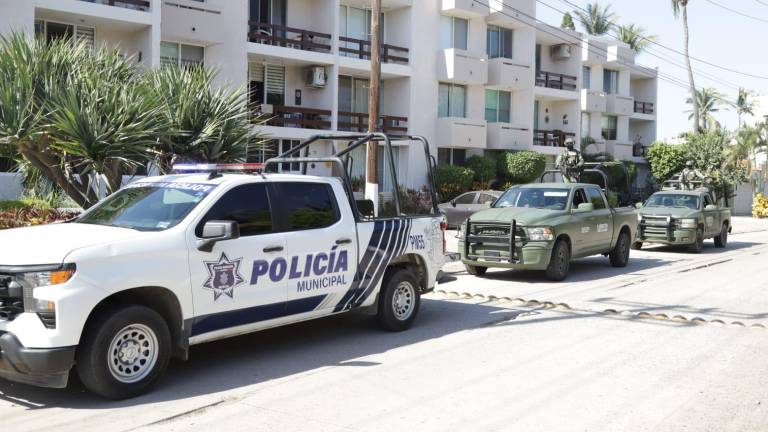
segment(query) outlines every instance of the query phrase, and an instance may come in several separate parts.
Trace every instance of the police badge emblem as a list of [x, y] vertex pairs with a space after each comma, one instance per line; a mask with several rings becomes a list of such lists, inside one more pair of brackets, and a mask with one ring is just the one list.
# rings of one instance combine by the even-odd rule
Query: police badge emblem
[[207, 290], [213, 291], [214, 295], [214, 302], [224, 295], [234, 299], [234, 288], [245, 282], [242, 276], [239, 272], [242, 260], [242, 258], [235, 259], [230, 261], [224, 252], [219, 260], [210, 262], [206, 261], [204, 263], [208, 272], [208, 278], [202, 287]]

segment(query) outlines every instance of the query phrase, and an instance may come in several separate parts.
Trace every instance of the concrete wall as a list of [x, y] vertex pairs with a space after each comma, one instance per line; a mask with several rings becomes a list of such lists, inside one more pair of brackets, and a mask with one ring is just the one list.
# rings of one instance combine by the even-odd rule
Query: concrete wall
[[8, 173], [0, 172], [0, 201], [19, 199], [23, 191], [20, 175], [13, 173]]

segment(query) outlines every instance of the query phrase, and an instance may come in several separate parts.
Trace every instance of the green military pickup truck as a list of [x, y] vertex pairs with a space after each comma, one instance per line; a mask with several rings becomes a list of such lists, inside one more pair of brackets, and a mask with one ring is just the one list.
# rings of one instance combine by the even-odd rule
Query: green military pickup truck
[[700, 253], [703, 249], [705, 239], [714, 238], [715, 247], [726, 248], [729, 233], [731, 229], [731, 209], [719, 206], [712, 192], [707, 187], [694, 190], [665, 190], [653, 194], [638, 211], [638, 236], [632, 248], [639, 249], [646, 243], [687, 246], [689, 250], [695, 253]]
[[509, 189], [488, 209], [472, 215], [462, 226], [459, 236], [459, 247], [461, 258], [469, 274], [481, 276], [490, 268], [534, 270], [544, 270], [548, 278], [555, 281], [562, 281], [567, 277], [572, 259], [601, 254], [608, 256], [612, 265], [616, 267], [624, 267], [628, 263], [631, 244], [635, 238], [637, 223], [637, 215], [634, 208], [612, 209], [600, 187], [592, 184], [572, 183], [542, 183], [516, 186]]

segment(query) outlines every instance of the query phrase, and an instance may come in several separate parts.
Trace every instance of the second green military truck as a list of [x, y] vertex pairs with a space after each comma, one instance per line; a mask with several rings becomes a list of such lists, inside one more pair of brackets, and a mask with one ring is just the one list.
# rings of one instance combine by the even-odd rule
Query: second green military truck
[[533, 270], [542, 270], [550, 280], [561, 281], [567, 277], [572, 259], [601, 254], [609, 257], [610, 263], [616, 267], [623, 267], [628, 264], [630, 248], [636, 236], [637, 214], [634, 208], [628, 207], [617, 209], [611, 207], [603, 191], [598, 185], [578, 183], [543, 183], [516, 186], [509, 189], [488, 209], [472, 215], [462, 226], [459, 236], [459, 248], [462, 261], [471, 275], [482, 275], [490, 268]]
[[726, 247], [729, 233], [731, 229], [731, 213], [730, 209], [720, 206], [711, 190], [704, 187], [691, 190], [684, 190], [678, 186], [673, 186], [669, 189], [661, 191], [652, 195], [639, 210], [638, 223], [639, 221], [638, 237], [633, 245], [633, 249], [640, 249], [644, 243], [651, 243], [668, 245], [685, 246], [692, 252], [699, 253], [703, 250], [705, 239], [713, 238], [716, 247], [721, 248]]

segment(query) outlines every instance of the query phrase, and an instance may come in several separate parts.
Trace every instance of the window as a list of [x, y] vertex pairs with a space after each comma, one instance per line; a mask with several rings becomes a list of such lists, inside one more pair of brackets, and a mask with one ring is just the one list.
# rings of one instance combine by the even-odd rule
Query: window
[[618, 86], [619, 72], [614, 70], [606, 69], [604, 71], [604, 92], [608, 94], [618, 94]]
[[582, 88], [589, 90], [591, 89], [591, 67], [587, 66], [583, 66], [582, 68], [583, 82]]
[[369, 106], [368, 102], [369, 98], [369, 80], [347, 76], [339, 76], [339, 111], [346, 112], [367, 113]]
[[475, 193], [467, 193], [462, 195], [455, 199], [455, 203], [458, 205], [467, 205], [474, 204], [475, 199], [476, 195]]
[[457, 48], [455, 49], [467, 50], [468, 40], [468, 20], [460, 18], [447, 16], [441, 16], [440, 29], [440, 45], [442, 49]]
[[602, 135], [603, 139], [608, 140], [616, 140], [617, 134], [617, 117], [604, 115], [602, 118]]
[[712, 205], [714, 204], [712, 200], [709, 195], [704, 195], [704, 206], [705, 208], [710, 205]]
[[596, 188], [588, 188], [587, 193], [589, 198], [589, 202], [594, 205], [595, 210], [598, 210], [607, 208], [605, 201], [602, 194], [600, 190]]
[[577, 189], [574, 193], [573, 199], [573, 203], [572, 208], [576, 209], [581, 204], [587, 203], [588, 201], [586, 197], [586, 195], [583, 189]]
[[495, 202], [497, 198], [497, 197], [487, 194], [480, 194], [479, 200], [479, 204], [483, 204], [484, 205]]
[[35, 20], [34, 30], [37, 37], [44, 37], [47, 42], [59, 39], [74, 40], [85, 45], [93, 50], [95, 43], [95, 27], [76, 25], [40, 20]]
[[587, 112], [581, 112], [581, 133], [582, 143], [587, 142], [589, 137], [591, 121], [591, 114]]
[[461, 166], [465, 165], [466, 157], [466, 150], [464, 149], [442, 148], [438, 148], [438, 162], [441, 164]]
[[250, 20], [253, 21], [266, 24], [273, 24], [285, 26], [286, 10], [286, 0], [250, 0]]
[[487, 53], [490, 58], [505, 58], [509, 59], [513, 58], [513, 30], [494, 26], [488, 26], [487, 35]]
[[[299, 145], [301, 141], [284, 139], [282, 140], [270, 140], [249, 149], [248, 154], [246, 159], [248, 163], [264, 163], [268, 159], [276, 157], [293, 148]], [[281, 164], [278, 168], [278, 172], [285, 173], [301, 173], [301, 163], [295, 163], [287, 164]]]
[[334, 195], [330, 185], [322, 183], [308, 183], [278, 182], [273, 184], [276, 196], [280, 197], [279, 203], [280, 209], [280, 220], [286, 230], [293, 231], [316, 229], [327, 227], [339, 220], [339, 214], [336, 208]]
[[485, 97], [486, 108], [485, 109], [485, 119], [490, 123], [510, 123], [510, 115], [511, 93], [506, 91], [492, 90], [486, 90]]
[[161, 44], [160, 56], [161, 54], [161, 66], [176, 66], [199, 65], [204, 65], [204, 48], [205, 47], [181, 44], [174, 42], [163, 41]]
[[264, 103], [281, 106], [285, 104], [285, 68], [284, 66], [251, 62], [249, 65], [249, 72], [250, 102], [257, 105]]
[[438, 117], [458, 117], [462, 118], [466, 117], [466, 113], [465, 109], [466, 105], [466, 86], [446, 83], [440, 83], [439, 86]]
[[196, 235], [201, 238], [204, 224], [210, 220], [233, 221], [238, 223], [241, 237], [270, 233], [273, 229], [270, 205], [265, 184], [249, 184], [238, 186], [225, 193], [212, 207], [196, 227]]

